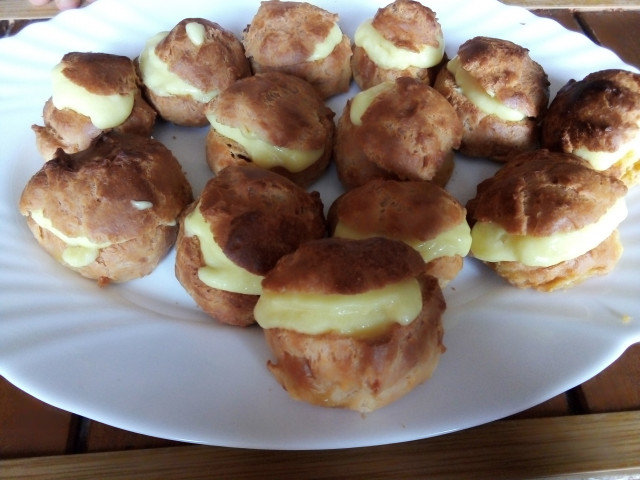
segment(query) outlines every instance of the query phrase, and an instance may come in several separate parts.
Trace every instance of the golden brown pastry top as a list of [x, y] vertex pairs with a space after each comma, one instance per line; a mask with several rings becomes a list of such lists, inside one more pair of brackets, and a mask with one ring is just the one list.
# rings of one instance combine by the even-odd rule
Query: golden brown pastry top
[[[393, 172], [401, 179], [433, 178], [446, 157], [450, 155], [452, 149], [459, 147], [462, 136], [462, 124], [450, 103], [437, 91], [419, 80], [407, 77], [396, 79], [394, 88], [384, 91], [377, 96], [363, 114], [361, 126], [351, 126], [347, 141], [357, 145], [365, 154], [367, 159], [382, 169]], [[351, 99], [347, 104], [343, 118], [349, 117]]]
[[328, 134], [333, 130], [333, 113], [324, 103], [314, 88], [306, 81], [294, 76], [278, 72], [268, 72], [259, 74], [239, 80], [209, 103], [206, 110], [215, 116], [217, 121], [225, 125], [248, 130], [261, 139], [277, 146], [300, 150], [323, 149]]
[[626, 194], [627, 189], [622, 181], [591, 169], [587, 162], [573, 155], [545, 150], [539, 150], [519, 154], [508, 162], [492, 177], [479, 183], [475, 197], [467, 203], [468, 217], [471, 225], [477, 221], [497, 223], [510, 234], [546, 236], [556, 233], [578, 230], [596, 221], [620, 198]]
[[378, 10], [372, 21], [373, 27], [386, 39], [392, 42], [396, 47], [417, 52], [425, 45], [437, 47], [442, 36], [442, 30], [434, 12], [429, 8], [416, 1], [410, 0], [395, 0], [394, 2]]
[[550, 106], [543, 123], [542, 136], [543, 146], [548, 148], [569, 151], [584, 147], [592, 151], [603, 151], [614, 152], [621, 145], [640, 135], [640, 74], [617, 69], [593, 72], [580, 81], [571, 80], [560, 89]]
[[[192, 199], [191, 189], [178, 162], [169, 150], [157, 140], [139, 136], [112, 133], [99, 136], [88, 149], [74, 154], [65, 154], [60, 148], [53, 159], [49, 161], [33, 176], [24, 189], [19, 205], [22, 215], [42, 208], [45, 217], [52, 221], [54, 227], [69, 237], [86, 237], [97, 243], [117, 243], [131, 239], [161, 224], [170, 225]], [[147, 202], [152, 205], [148, 208], [136, 208], [136, 202]]]
[[527, 49], [507, 40], [480, 36], [468, 40], [459, 47], [458, 54], [460, 64], [482, 87], [485, 91], [494, 93], [497, 100], [509, 107], [517, 110], [530, 117], [536, 117], [546, 110], [549, 96], [549, 82], [543, 68], [538, 63], [531, 59]]
[[71, 52], [64, 55], [61, 60], [63, 68], [62, 72], [68, 79], [92, 93], [100, 95], [127, 94], [137, 89], [139, 82], [133, 62], [128, 57], [104, 53], [82, 52]]
[[454, 197], [441, 187], [430, 181], [401, 181], [376, 179], [353, 189], [338, 197], [329, 210], [328, 220], [332, 231], [338, 221], [359, 232], [375, 232], [382, 235], [401, 240], [429, 240], [465, 220], [466, 211]]
[[326, 38], [333, 26], [338, 20], [338, 15], [327, 11], [305, 2], [282, 2], [274, 0], [262, 2], [256, 14], [244, 33], [243, 42], [247, 56], [263, 66], [281, 67], [305, 62], [314, 51], [315, 46]]
[[353, 294], [362, 293], [410, 278], [417, 277], [424, 268], [424, 263], [419, 253], [409, 246], [399, 241], [378, 237], [359, 240], [353, 240], [341, 238], [328, 238], [312, 241], [302, 245], [293, 253], [282, 258], [263, 280], [263, 289], [279, 292], [287, 291], [330, 294]]
[[[221, 90], [232, 84], [235, 80], [250, 75], [250, 68], [241, 43], [232, 32], [226, 30], [216, 23], [202, 18], [186, 18], [179, 22], [160, 43], [156, 46], [155, 53], [162, 61], [168, 65], [168, 69], [201, 91]], [[197, 47], [193, 44], [187, 35], [186, 25], [193, 22], [198, 23], [205, 27], [205, 38], [203, 44]]]
[[227, 257], [238, 265], [255, 274], [263, 275], [272, 268], [280, 257], [294, 250], [303, 242], [324, 236], [326, 230], [321, 199], [317, 192], [308, 192], [279, 174], [249, 164], [249, 165], [227, 167], [207, 183], [200, 197], [200, 211], [210, 226], [214, 238]]

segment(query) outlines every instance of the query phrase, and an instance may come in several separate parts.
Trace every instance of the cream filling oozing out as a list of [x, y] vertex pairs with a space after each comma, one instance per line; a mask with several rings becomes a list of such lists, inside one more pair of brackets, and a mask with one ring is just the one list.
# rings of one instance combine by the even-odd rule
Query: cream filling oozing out
[[188, 37], [192, 44], [198, 47], [202, 45], [206, 38], [206, 30], [204, 25], [200, 23], [196, 22], [190, 22], [185, 25], [185, 31]]
[[[472, 241], [469, 226], [464, 218], [461, 222], [449, 229], [442, 232], [434, 238], [426, 240], [402, 240], [406, 243], [411, 246], [420, 253], [425, 263], [441, 257], [459, 255], [463, 257], [469, 253]], [[333, 236], [338, 237], [356, 239], [360, 239], [375, 236], [375, 233], [361, 233], [347, 226], [341, 222], [337, 222]]]
[[113, 128], [123, 123], [130, 115], [133, 109], [134, 101], [134, 90], [125, 95], [116, 94], [108, 95], [93, 94], [83, 87], [75, 83], [63, 74], [64, 64], [58, 64], [52, 71], [52, 103], [58, 110], [70, 109], [91, 119], [92, 123], [99, 129]]
[[358, 294], [331, 294], [288, 292], [282, 293], [265, 290], [259, 299], [254, 310], [254, 315], [258, 324], [263, 328], [281, 328], [307, 334], [318, 334], [333, 332], [345, 335], [356, 335], [378, 330], [394, 323], [407, 326], [418, 316], [422, 308], [422, 297], [420, 285], [414, 277], [403, 281], [391, 284], [381, 288]]
[[524, 119], [526, 115], [518, 110], [508, 107], [495, 98], [495, 93], [484, 90], [477, 81], [460, 64], [459, 57], [456, 56], [447, 63], [447, 70], [454, 75], [456, 83], [461, 93], [483, 112], [488, 115], [494, 115], [506, 121], [512, 121], [516, 122]]
[[334, 23], [329, 33], [322, 42], [318, 42], [315, 46], [313, 52], [307, 59], [308, 62], [322, 60], [328, 57], [342, 40], [343, 36], [342, 32], [338, 24]]
[[259, 138], [252, 132], [245, 128], [238, 128], [229, 126], [218, 122], [215, 116], [209, 113], [207, 117], [212, 127], [217, 133], [234, 141], [241, 145], [246, 151], [253, 162], [262, 168], [269, 169], [280, 166], [293, 173], [299, 172], [307, 168], [320, 158], [324, 154], [324, 149], [308, 150], [300, 150], [277, 146], [273, 145], [266, 141]]
[[608, 237], [626, 217], [627, 210], [624, 198], [620, 198], [598, 221], [575, 231], [559, 233], [544, 237], [539, 237], [509, 234], [500, 226], [490, 222], [477, 222], [471, 230], [472, 241], [471, 252], [478, 259], [489, 262], [510, 261], [517, 261], [527, 266], [538, 267], [548, 267], [577, 257], [593, 249]]
[[185, 218], [184, 225], [186, 237], [197, 236], [200, 245], [200, 249], [206, 265], [198, 269], [198, 276], [201, 281], [212, 288], [238, 293], [253, 295], [259, 295], [262, 291], [261, 282], [264, 277], [252, 273], [234, 263], [224, 253], [216, 241], [206, 220], [200, 211], [199, 205]]
[[[640, 159], [640, 132], [635, 138], [619, 147], [615, 152], [599, 151], [592, 151], [584, 147], [575, 149], [572, 153], [588, 161], [595, 170], [601, 171], [606, 170], [620, 161], [621, 167], [625, 170], [629, 168]], [[637, 127], [640, 129], [640, 122]]]
[[131, 200], [130, 202], [133, 207], [137, 210], [141, 211], [146, 210], [153, 207], [153, 203], [148, 201], [141, 201]]
[[440, 36], [438, 48], [430, 45], [424, 45], [418, 52], [398, 47], [392, 42], [388, 40], [377, 30], [374, 27], [371, 20], [367, 20], [360, 25], [355, 32], [354, 39], [355, 45], [364, 49], [371, 60], [377, 65], [386, 69], [395, 69], [402, 70], [411, 67], [424, 68], [428, 68], [438, 64], [442, 60], [444, 53], [444, 39]]
[[368, 108], [378, 96], [384, 92], [393, 88], [395, 82], [389, 81], [385, 81], [368, 89], [361, 91], [352, 98], [349, 114], [351, 123], [356, 126], [362, 126], [362, 117]]
[[[160, 32], [149, 39], [139, 57], [138, 61], [143, 82], [152, 91], [157, 95], [165, 97], [172, 96], [188, 96], [201, 103], [206, 103], [213, 99], [219, 93], [217, 89], [209, 91], [203, 91], [187, 82], [173, 72], [169, 70], [168, 65], [164, 62], [156, 55], [155, 50], [156, 46], [168, 35], [168, 32]], [[198, 27], [188, 28], [191, 23], [186, 26], [188, 29], [186, 33], [195, 46], [205, 31], [200, 32]], [[200, 24], [195, 24], [200, 26], [204, 31], [204, 27]]]
[[98, 256], [101, 249], [108, 247], [113, 244], [109, 242], [97, 243], [92, 241], [87, 237], [83, 236], [77, 237], [72, 237], [68, 236], [53, 226], [51, 220], [44, 216], [42, 208], [30, 212], [31, 219], [40, 227], [48, 231], [64, 242], [67, 245], [62, 254], [62, 260], [69, 265], [76, 268], [83, 267], [92, 263]]

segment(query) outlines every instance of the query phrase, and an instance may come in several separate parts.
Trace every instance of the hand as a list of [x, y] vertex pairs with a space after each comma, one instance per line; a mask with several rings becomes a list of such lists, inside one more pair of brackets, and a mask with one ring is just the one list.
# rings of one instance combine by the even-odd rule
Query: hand
[[[78, 7], [82, 4], [82, 0], [53, 0], [56, 5], [59, 10], [65, 10]], [[35, 6], [41, 6], [51, 2], [52, 0], [29, 0], [29, 4], [30, 3]], [[93, 0], [88, 0], [83, 3], [90, 3]]]

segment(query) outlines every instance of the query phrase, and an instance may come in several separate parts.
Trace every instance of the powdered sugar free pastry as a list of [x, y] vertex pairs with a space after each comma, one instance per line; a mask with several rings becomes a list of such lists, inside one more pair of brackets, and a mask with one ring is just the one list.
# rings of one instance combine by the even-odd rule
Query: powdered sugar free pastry
[[397, 0], [378, 11], [373, 18], [362, 23], [355, 32], [354, 38], [353, 55], [351, 62], [354, 80], [361, 89], [367, 89], [382, 82], [404, 76], [417, 78], [429, 84], [433, 82], [439, 66], [444, 56], [444, 39], [441, 27], [434, 12], [429, 8], [416, 1], [410, 0]]
[[318, 94], [308, 82], [295, 76], [277, 72], [270, 72], [252, 76], [238, 81], [207, 105], [206, 111], [211, 127], [206, 139], [206, 158], [211, 169], [216, 173], [230, 165], [245, 165], [250, 163], [278, 173], [306, 188], [323, 173], [331, 159], [334, 133], [333, 113], [324, 103]]
[[43, 112], [44, 126], [33, 125], [37, 147], [45, 160], [52, 159], [58, 147], [67, 153], [74, 153], [88, 148], [91, 142], [103, 132], [113, 131], [150, 136], [155, 122], [156, 112], [143, 98], [139, 86], [140, 82], [133, 63], [128, 57], [103, 53], [70, 52], [64, 55], [61, 61], [52, 71], [52, 97], [46, 101]]
[[606, 274], [614, 268], [622, 253], [622, 247], [619, 241], [617, 227], [627, 214], [624, 196], [627, 190], [623, 182], [589, 167], [587, 162], [573, 155], [545, 150], [538, 150], [520, 154], [511, 160], [492, 177], [478, 184], [476, 195], [467, 205], [472, 237], [471, 253], [511, 283], [522, 288], [530, 287], [544, 291], [571, 287], [593, 276]]
[[191, 189], [178, 162], [168, 149], [159, 142], [145, 137], [111, 133], [100, 136], [89, 148], [74, 154], [66, 154], [60, 150], [30, 179], [21, 196], [19, 207], [36, 239], [47, 252], [63, 265], [103, 284], [110, 282], [122, 282], [149, 274], [166, 254], [175, 241], [178, 229], [177, 218], [192, 199]]
[[364, 238], [381, 236], [402, 241], [416, 249], [421, 255], [425, 263], [425, 272], [438, 278], [442, 287], [455, 277], [462, 268], [464, 257], [468, 254], [471, 244], [470, 230], [466, 220], [466, 211], [456, 198], [440, 187], [429, 181], [401, 181], [377, 179], [355, 188], [338, 197], [329, 210], [328, 220], [332, 236], [350, 238]]
[[254, 323], [253, 308], [262, 290], [261, 281], [280, 257], [296, 249], [301, 244], [309, 240], [323, 237], [326, 233], [322, 202], [317, 192], [309, 193], [284, 177], [253, 165], [227, 167], [207, 183], [198, 200], [189, 207], [182, 221], [176, 248], [176, 276], [185, 289], [203, 310], [222, 323], [244, 326]]
[[585, 159], [595, 169], [609, 174], [624, 181], [627, 186], [632, 186], [640, 182], [640, 74], [616, 69], [596, 72], [590, 74], [580, 81], [570, 80], [556, 95], [542, 124], [542, 144], [547, 148], [572, 153]]
[[305, 2], [296, 2], [272, 0], [262, 2], [250, 25], [246, 28], [243, 38], [243, 45], [255, 73], [273, 71], [279, 71], [298, 76], [307, 80], [319, 91], [321, 96], [325, 98], [348, 90], [351, 77], [350, 59], [352, 54], [349, 38], [340, 31], [337, 15]]
[[442, 186], [446, 184], [453, 170], [454, 149], [459, 146], [462, 135], [462, 125], [454, 109], [440, 93], [417, 79], [401, 77], [392, 82], [384, 82], [361, 92], [348, 101], [338, 123], [334, 151], [334, 157], [339, 177], [345, 187], [352, 188], [363, 184], [375, 178], [406, 180], [431, 180]]
[[150, 38], [137, 60], [146, 95], [163, 118], [176, 124], [187, 126], [203, 126], [208, 123], [203, 110], [208, 102], [238, 79], [250, 75], [250, 66], [241, 43], [231, 32], [226, 30], [216, 23], [200, 18], [187, 18], [178, 23], [170, 32], [161, 32]]
[[263, 292], [255, 308], [255, 316], [264, 333], [275, 360], [268, 363], [270, 371], [292, 398], [326, 407], [338, 407], [367, 412], [380, 408], [400, 398], [430, 377], [444, 351], [441, 317], [446, 305], [436, 278], [422, 274], [423, 261], [417, 252], [402, 242], [378, 237], [360, 240], [333, 238], [309, 242], [280, 260], [263, 280]]
[[546, 74], [541, 66], [530, 58], [528, 50], [507, 40], [485, 37], [476, 37], [461, 44], [457, 54], [438, 74], [434, 87], [444, 95], [454, 107], [462, 121], [464, 129], [460, 152], [473, 157], [484, 157], [499, 161], [506, 161], [512, 154], [537, 148], [539, 141], [538, 123], [546, 110], [549, 98], [549, 83]]

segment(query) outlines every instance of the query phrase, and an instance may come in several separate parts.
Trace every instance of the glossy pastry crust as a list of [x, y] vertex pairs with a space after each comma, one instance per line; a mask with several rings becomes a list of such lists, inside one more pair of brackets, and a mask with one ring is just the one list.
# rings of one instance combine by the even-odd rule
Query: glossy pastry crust
[[[207, 183], [198, 201], [194, 202], [185, 213], [185, 217], [199, 204], [200, 211], [209, 225], [213, 236], [227, 258], [240, 267], [257, 275], [265, 275], [282, 256], [293, 251], [309, 240], [323, 237], [326, 233], [322, 202], [317, 192], [307, 192], [289, 180], [277, 174], [252, 165], [228, 167]], [[205, 265], [198, 236], [187, 236], [182, 227], [178, 237], [175, 269], [178, 280], [204, 311], [221, 322], [233, 325], [246, 326], [254, 323], [253, 310], [259, 296], [227, 291], [208, 286], [198, 277], [198, 269]]]
[[626, 194], [627, 189], [622, 182], [612, 177], [592, 170], [586, 161], [569, 154], [544, 150], [538, 150], [520, 154], [502, 167], [493, 177], [485, 180], [478, 185], [476, 196], [466, 204], [470, 224], [480, 221], [497, 223], [510, 234], [536, 236], [540, 237], [580, 229], [596, 221], [620, 198]]
[[464, 132], [460, 149], [462, 153], [475, 157], [484, 157], [503, 162], [508, 160], [512, 155], [537, 148], [539, 143], [539, 132], [538, 123], [545, 113], [549, 99], [549, 81], [542, 67], [530, 57], [527, 49], [506, 40], [486, 37], [475, 37], [462, 44], [458, 51], [459, 63], [485, 91], [492, 92], [494, 97], [506, 106], [524, 113], [525, 117], [519, 121], [507, 121], [493, 114], [486, 114], [465, 96], [459, 88], [452, 73], [445, 66], [439, 71], [434, 87], [447, 98], [456, 110], [464, 126]]
[[458, 148], [462, 135], [462, 125], [454, 109], [439, 92], [416, 79], [402, 77], [395, 80], [394, 87], [379, 94], [370, 105], [362, 116], [362, 125], [354, 125], [350, 118], [352, 99], [348, 101], [343, 113], [338, 122], [334, 155], [339, 178], [346, 188], [353, 188], [376, 178], [407, 180], [431, 180], [441, 186], [447, 184], [453, 169], [453, 149]]
[[349, 38], [343, 34], [342, 39], [329, 55], [322, 60], [308, 61], [316, 45], [325, 39], [334, 25], [338, 22], [338, 15], [305, 2], [284, 2], [273, 0], [262, 2], [250, 25], [245, 29], [242, 41], [254, 73], [273, 71], [280, 71], [306, 79], [317, 89], [322, 97], [326, 98], [348, 90], [351, 77], [350, 59], [352, 54]]
[[[186, 18], [179, 22], [156, 47], [155, 54], [167, 65], [169, 70], [191, 85], [204, 92], [216, 90], [222, 92], [237, 80], [251, 75], [251, 70], [241, 42], [233, 33], [223, 28], [217, 23], [201, 18]], [[206, 103], [197, 100], [188, 95], [161, 96], [145, 86], [144, 91], [150, 102], [164, 119], [179, 125], [190, 126], [204, 126], [208, 123], [204, 111]], [[190, 40], [185, 27], [194, 22], [204, 26], [204, 42], [197, 46]]]
[[94, 94], [103, 95], [126, 94], [134, 91], [134, 103], [132, 112], [123, 123], [113, 128], [103, 130], [95, 126], [88, 117], [70, 109], [58, 109], [54, 106], [51, 98], [47, 100], [43, 109], [44, 126], [32, 125], [38, 150], [45, 160], [52, 159], [58, 147], [67, 153], [74, 153], [88, 148], [92, 141], [102, 133], [113, 130], [120, 133], [150, 136], [156, 119], [156, 111], [143, 99], [140, 87], [140, 82], [133, 63], [129, 58], [113, 54], [86, 52], [71, 52], [64, 55], [61, 62], [64, 67], [63, 74], [74, 82]]
[[[561, 88], [551, 103], [549, 110], [543, 121], [541, 133], [543, 146], [553, 150], [572, 152], [581, 147], [593, 151], [616, 152], [624, 145], [640, 137], [640, 74], [617, 69], [612, 69], [591, 73], [581, 80], [571, 80]], [[640, 159], [636, 156], [629, 165], [625, 166], [618, 162], [613, 164], [606, 172], [624, 181], [627, 186], [635, 185], [640, 179]], [[627, 152], [620, 151], [621, 156]]]
[[[101, 283], [120, 282], [143, 276], [152, 271], [174, 243], [178, 229], [176, 219], [192, 199], [191, 189], [179, 163], [167, 148], [159, 142], [145, 137], [110, 133], [99, 136], [87, 150], [70, 155], [60, 151], [30, 179], [22, 194], [19, 205], [20, 212], [27, 217], [28, 225], [41, 246], [57, 260], [88, 278], [96, 279]], [[80, 267], [71, 267], [61, 259], [67, 244], [48, 230], [39, 226], [31, 217], [31, 213], [41, 209], [44, 216], [51, 221], [54, 227], [70, 238], [85, 237], [95, 243], [111, 243], [108, 247], [100, 249], [98, 257], [90, 264]]]
[[[231, 127], [246, 129], [259, 138], [275, 146], [298, 150], [312, 150], [323, 149], [322, 155], [312, 164], [302, 171], [292, 172], [281, 166], [272, 169], [305, 188], [320, 176], [328, 166], [332, 155], [335, 126], [333, 120], [334, 113], [330, 110], [309, 83], [297, 77], [277, 72], [271, 72], [248, 77], [237, 82], [207, 105], [207, 112], [215, 116], [218, 122]], [[206, 138], [206, 161], [215, 174], [230, 165], [244, 165], [251, 162], [251, 157], [241, 145], [211, 129]]]
[[[434, 11], [418, 2], [413, 0], [395, 0], [394, 2], [378, 10], [372, 21], [373, 27], [386, 39], [393, 43], [396, 47], [417, 52], [425, 45], [437, 47], [442, 36], [442, 30]], [[371, 60], [363, 47], [354, 45], [351, 63], [354, 80], [361, 89], [366, 89], [385, 81], [392, 80], [404, 76], [416, 78], [428, 84], [432, 84], [438, 71], [442, 65], [440, 64], [427, 68], [422, 68], [413, 66], [403, 69], [393, 69], [381, 67]]]
[[444, 351], [441, 317], [446, 305], [435, 277], [420, 275], [421, 261], [419, 254], [403, 243], [382, 238], [362, 240], [328, 239], [307, 244], [293, 254], [283, 258], [265, 279], [265, 288], [312, 293], [359, 293], [416, 275], [421, 287], [423, 305], [420, 314], [407, 326], [394, 324], [383, 330], [369, 335], [342, 335], [335, 333], [312, 335], [287, 329], [277, 328], [264, 330], [266, 340], [274, 356], [274, 360], [267, 363], [270, 371], [293, 398], [321, 406], [347, 408], [363, 412], [373, 411], [398, 399], [430, 377]]

